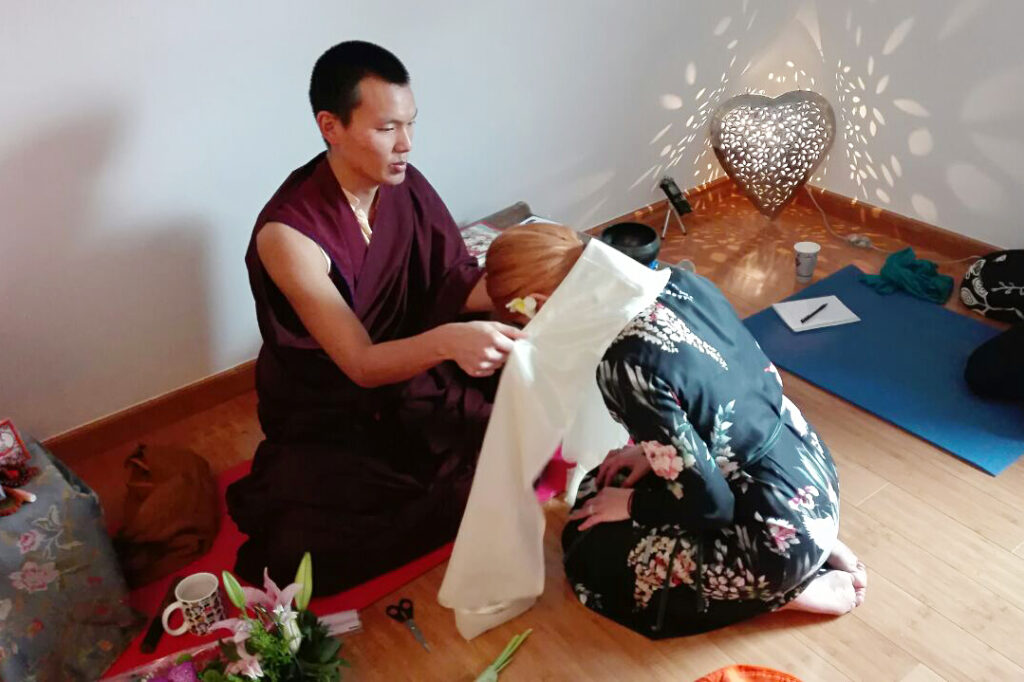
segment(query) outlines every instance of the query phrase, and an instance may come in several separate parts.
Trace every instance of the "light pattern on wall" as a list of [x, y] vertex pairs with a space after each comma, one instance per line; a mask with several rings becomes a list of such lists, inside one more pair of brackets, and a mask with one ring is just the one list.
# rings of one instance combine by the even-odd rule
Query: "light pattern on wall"
[[681, 70], [682, 77], [674, 91], [664, 93], [659, 100], [660, 107], [670, 113], [664, 126], [654, 133], [649, 142], [656, 156], [649, 167], [628, 187], [630, 191], [645, 184], [656, 201], [664, 197], [657, 185], [663, 174], [675, 175], [681, 187], [701, 186], [721, 176], [720, 166], [715, 163], [707, 135], [708, 122], [715, 108], [724, 98], [729, 89], [735, 89], [733, 82], [751, 68], [751, 61], [739, 57], [750, 35], [756, 35], [759, 9], [751, 6], [749, 0], [741, 0], [740, 7], [707, 25], [707, 39], [722, 47], [722, 63], [705, 63], [698, 67], [697, 61], [689, 61]]
[[774, 218], [807, 180], [831, 147], [835, 133], [835, 116], [826, 98], [812, 91], [791, 91], [773, 99], [761, 95], [745, 94], [726, 101], [715, 113], [711, 121], [711, 144], [724, 170], [764, 215]]

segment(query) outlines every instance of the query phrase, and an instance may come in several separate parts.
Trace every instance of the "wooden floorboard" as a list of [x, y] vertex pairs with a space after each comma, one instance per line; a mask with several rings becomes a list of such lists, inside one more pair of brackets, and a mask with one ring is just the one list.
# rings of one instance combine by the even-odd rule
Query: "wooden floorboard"
[[[699, 637], [652, 642], [591, 612], [577, 603], [562, 574], [559, 536], [567, 513], [563, 501], [546, 504], [546, 589], [536, 606], [521, 617], [467, 643], [457, 634], [451, 613], [435, 603], [445, 568], [441, 565], [399, 591], [416, 601], [418, 623], [435, 651], [426, 654], [404, 628], [385, 617], [383, 601], [362, 612], [364, 630], [347, 638], [344, 649], [353, 666], [346, 680], [472, 680], [516, 632], [535, 630], [501, 678], [503, 682], [522, 680], [690, 680], [729, 663], [760, 663], [788, 671], [809, 682], [823, 680], [930, 682], [936, 680], [1024, 680], [1024, 463], [1019, 461], [995, 478], [799, 378], [784, 373], [785, 388], [832, 450], [839, 469], [842, 507], [840, 535], [869, 567], [868, 601], [851, 615], [836, 619], [793, 613], [773, 614]], [[776, 221], [767, 221], [723, 183], [696, 198], [685, 239], [672, 224], [661, 258], [668, 263], [686, 257], [723, 289], [743, 316], [796, 292], [791, 244], [810, 238], [823, 244], [816, 279], [852, 263], [877, 272], [886, 254], [862, 250], [828, 236], [815, 209], [802, 201], [786, 209]], [[79, 473], [100, 493], [112, 525], [118, 523], [124, 483], [121, 463], [137, 442], [184, 445], [207, 457], [218, 472], [250, 457], [261, 437], [255, 415], [255, 397], [251, 392], [74, 464]], [[896, 249], [906, 245], [880, 227], [836, 218], [832, 224], [837, 233], [865, 232], [882, 248]], [[637, 215], [660, 230], [664, 213], [655, 208]], [[957, 262], [939, 268], [959, 280], [967, 266]], [[947, 255], [923, 247], [918, 255], [941, 260]], [[955, 296], [946, 307], [963, 312]], [[926, 247], [948, 243], [946, 238], [927, 241]]]

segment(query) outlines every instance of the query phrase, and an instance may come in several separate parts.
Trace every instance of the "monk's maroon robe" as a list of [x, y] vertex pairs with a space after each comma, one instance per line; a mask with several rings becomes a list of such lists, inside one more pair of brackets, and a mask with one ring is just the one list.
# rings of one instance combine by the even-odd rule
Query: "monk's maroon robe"
[[256, 451], [251, 474], [228, 488], [228, 510], [247, 540], [239, 552], [235, 570], [246, 580], [261, 582], [264, 565], [278, 582], [289, 583], [304, 551], [313, 552], [316, 593], [329, 594], [379, 575], [453, 539], [458, 528], [489, 413], [495, 381], [469, 379], [453, 362], [444, 363], [405, 382], [371, 389], [359, 387], [342, 372], [313, 339], [264, 268], [256, 251], [256, 233], [268, 222], [282, 222], [318, 243], [331, 260], [330, 278], [376, 343], [409, 337], [458, 318], [467, 296], [483, 273], [466, 250], [456, 226], [437, 193], [417, 170], [410, 165], [402, 185], [380, 187], [370, 244], [365, 244], [355, 217], [323, 153], [291, 174], [260, 214], [245, 257], [263, 343], [257, 363], [258, 416], [266, 438]]

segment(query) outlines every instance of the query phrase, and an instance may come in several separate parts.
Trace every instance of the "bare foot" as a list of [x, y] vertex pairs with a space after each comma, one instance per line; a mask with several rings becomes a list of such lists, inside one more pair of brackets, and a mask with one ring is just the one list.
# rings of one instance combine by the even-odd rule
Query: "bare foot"
[[859, 605], [853, 579], [853, 573], [840, 570], [832, 570], [814, 579], [798, 597], [784, 606], [781, 610], [795, 610], [828, 615], [842, 615], [849, 612]]
[[851, 573], [855, 572], [858, 560], [854, 552], [846, 545], [837, 539], [831, 554], [827, 560], [827, 564], [831, 567]]
[[845, 544], [838, 540], [827, 562], [829, 566], [852, 574], [856, 598], [858, 606], [862, 604], [866, 598], [867, 574], [865, 565], [859, 561], [853, 551]]
[[863, 604], [866, 598], [867, 576], [866, 566], [863, 563], [858, 561], [853, 576], [853, 583], [855, 591], [857, 607]]

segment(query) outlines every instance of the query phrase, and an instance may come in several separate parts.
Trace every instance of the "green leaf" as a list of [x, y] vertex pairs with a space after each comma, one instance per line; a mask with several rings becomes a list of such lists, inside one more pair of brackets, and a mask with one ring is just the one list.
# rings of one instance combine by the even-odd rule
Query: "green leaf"
[[329, 638], [322, 641], [319, 646], [317, 652], [317, 660], [322, 663], [327, 663], [335, 657], [341, 646], [339, 641], [333, 638]]
[[496, 670], [492, 667], [488, 667], [476, 678], [475, 678], [474, 682], [497, 682], [498, 678], [498, 674]]
[[240, 660], [240, 657], [235, 647], [229, 645], [224, 641], [222, 640], [217, 643], [224, 658], [230, 662], [234, 662]]
[[193, 659], [190, 654], [183, 654], [175, 659], [175, 665], [179, 665], [183, 663], [192, 661]]
[[240, 609], [244, 609], [246, 603], [244, 593], [236, 578], [229, 571], [222, 571], [222, 579], [228, 598], [234, 605]]
[[312, 561], [310, 552], [306, 552], [303, 557], [298, 568], [294, 582], [299, 583], [303, 586], [295, 598], [295, 605], [297, 610], [305, 610], [308, 606], [312, 595], [313, 587]]
[[532, 632], [532, 628], [526, 631], [513, 637], [505, 648], [493, 662], [476, 678], [475, 682], [495, 682], [498, 677], [498, 673], [508, 665], [516, 651]]
[[201, 682], [226, 682], [227, 679], [221, 671], [211, 669], [203, 672], [200, 676]]

